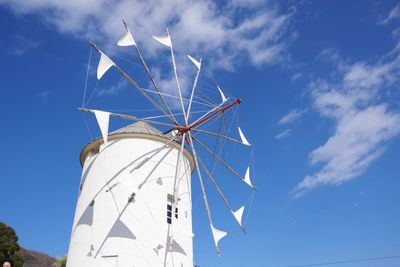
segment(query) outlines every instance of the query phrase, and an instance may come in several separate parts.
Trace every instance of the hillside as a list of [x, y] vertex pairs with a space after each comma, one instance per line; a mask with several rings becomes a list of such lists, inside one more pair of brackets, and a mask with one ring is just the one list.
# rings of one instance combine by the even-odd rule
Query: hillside
[[31, 250], [23, 248], [22, 247], [20, 251], [19, 252], [20, 255], [24, 257], [26, 261], [25, 262], [24, 267], [51, 267], [54, 262], [55, 262], [55, 258], [52, 257], [46, 254]]

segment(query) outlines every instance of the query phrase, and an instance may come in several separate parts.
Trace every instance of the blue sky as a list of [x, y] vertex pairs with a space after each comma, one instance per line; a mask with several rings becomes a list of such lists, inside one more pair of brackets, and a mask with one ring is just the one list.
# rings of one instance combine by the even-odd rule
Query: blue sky
[[[2, 129], [0, 219], [16, 229], [22, 246], [59, 257], [67, 253], [81, 170], [78, 159], [82, 147], [100, 133], [92, 116], [77, 111], [82, 102], [89, 51], [87, 40], [93, 40], [125, 67], [129, 73], [137, 73], [139, 81], [145, 81], [136, 58], [112, 44], [125, 32], [120, 19], [125, 19], [131, 26], [162, 88], [170, 88], [171, 81], [165, 51], [151, 39], [151, 35], [163, 34], [168, 26], [179, 58], [188, 53], [204, 59], [203, 89], [210, 91], [214, 80], [231, 95], [241, 97], [240, 124], [255, 145], [255, 182], [258, 188], [250, 212], [246, 211], [247, 232], [244, 236], [226, 216], [220, 201], [209, 186], [215, 221], [230, 234], [221, 241], [222, 256], [218, 258], [214, 250], [204, 208], [200, 203], [194, 210], [195, 260], [201, 266], [292, 266], [394, 256], [399, 256], [400, 240], [400, 163], [400, 89], [400, 3], [396, 1], [277, 1], [241, 0], [212, 2], [208, 0], [194, 1], [137, 1], [133, 0], [113, 1], [18, 1], [0, 0], [1, 114]], [[134, 92], [114, 71], [100, 81], [88, 107], [109, 109], [149, 109], [143, 97]], [[234, 181], [222, 182], [227, 193], [239, 205], [238, 199], [249, 199], [251, 194]], [[342, 264], [339, 266], [399, 266], [400, 258]], [[187, 87], [194, 72], [178, 58], [183, 86]], [[90, 94], [96, 86], [95, 73], [90, 71], [87, 90]], [[194, 195], [199, 196], [199, 186], [194, 182]], [[126, 122], [118, 121], [110, 126], [114, 129]], [[93, 53], [93, 67], [99, 58]], [[137, 112], [140, 116], [149, 113]]]

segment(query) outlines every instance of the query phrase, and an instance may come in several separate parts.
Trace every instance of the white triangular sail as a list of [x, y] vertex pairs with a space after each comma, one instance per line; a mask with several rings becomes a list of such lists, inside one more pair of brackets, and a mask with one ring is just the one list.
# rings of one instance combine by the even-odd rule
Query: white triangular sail
[[252, 146], [251, 145], [246, 138], [243, 133], [240, 127], [238, 127], [239, 134], [243, 144], [248, 146]]
[[171, 39], [169, 35], [165, 36], [153, 36], [154, 39], [164, 45], [168, 47], [171, 47], [172, 46]]
[[254, 187], [250, 179], [250, 167], [248, 167], [246, 171], [244, 182], [246, 183], [253, 188], [254, 188]]
[[97, 110], [93, 110], [94, 113], [98, 123], [99, 127], [101, 131], [104, 142], [104, 144], [106, 144], [108, 139], [109, 121], [109, 118], [110, 114], [111, 113]]
[[189, 55], [186, 56], [191, 60], [191, 62], [198, 68], [196, 69], [200, 70], [201, 64], [202, 63], [198, 61]]
[[100, 51], [101, 56], [100, 59], [98, 66], [97, 73], [97, 78], [100, 80], [103, 75], [113, 66], [116, 64], [102, 52]]
[[222, 231], [217, 229], [212, 225], [211, 226], [212, 232], [214, 240], [215, 246], [218, 247], [218, 244], [219, 240], [220, 240], [227, 235], [227, 232]]
[[219, 91], [221, 95], [222, 101], [222, 103], [226, 102], [227, 100], [224, 94], [219, 86], [217, 86], [217, 88]]
[[242, 218], [244, 210], [244, 206], [242, 206], [242, 207], [237, 210], [238, 211], [232, 212], [237, 221], [240, 225], [241, 227], [242, 225]]
[[120, 39], [117, 43], [118, 46], [136, 46], [136, 43], [130, 31], [128, 29], [127, 31]]

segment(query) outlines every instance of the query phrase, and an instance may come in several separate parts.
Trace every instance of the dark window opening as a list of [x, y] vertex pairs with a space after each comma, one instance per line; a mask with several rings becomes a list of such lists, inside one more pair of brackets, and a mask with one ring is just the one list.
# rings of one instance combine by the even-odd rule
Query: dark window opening
[[172, 223], [172, 206], [171, 204], [167, 204], [167, 223], [170, 224]]

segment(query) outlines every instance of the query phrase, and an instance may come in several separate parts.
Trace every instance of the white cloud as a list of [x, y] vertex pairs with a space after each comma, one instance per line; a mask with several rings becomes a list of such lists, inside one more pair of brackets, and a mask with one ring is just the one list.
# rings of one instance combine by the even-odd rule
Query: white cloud
[[300, 118], [305, 112], [305, 110], [293, 109], [281, 118], [278, 123], [279, 125], [286, 124], [290, 123]]
[[362, 110], [350, 112], [338, 121], [335, 134], [329, 138], [327, 142], [315, 150], [310, 155], [310, 160], [312, 164], [322, 163], [324, 165], [321, 170], [314, 174], [306, 176], [301, 183], [297, 186], [295, 191], [297, 196], [301, 195], [307, 190], [309, 190], [319, 185], [331, 184], [338, 185], [354, 178], [365, 172], [370, 163], [379, 157], [384, 150], [386, 142], [396, 135], [400, 133], [400, 114], [387, 111], [386, 105], [376, 105]]
[[341, 63], [341, 59], [337, 50], [332, 48], [326, 48], [322, 50], [321, 51], [316, 57], [316, 60], [327, 60], [336, 63]]
[[386, 24], [391, 21], [391, 20], [400, 18], [400, 3], [398, 3], [389, 13], [389, 14], [385, 19], [378, 21], [378, 24]]
[[122, 79], [118, 81], [118, 83], [106, 89], [102, 89], [98, 91], [97, 95], [102, 96], [110, 96], [118, 94], [120, 92], [126, 88], [128, 84], [125, 79]]
[[11, 54], [18, 56], [21, 56], [38, 47], [42, 44], [42, 42], [29, 39], [21, 35], [17, 35], [15, 39], [16, 39], [14, 46], [10, 49]]
[[218, 6], [213, 0], [173, 0], [165, 1], [151, 0], [147, 1], [133, 0], [71, 0], [67, 1], [49, 0], [28, 0], [24, 1], [0, 0], [0, 4], [7, 5], [17, 14], [25, 14], [38, 13], [49, 23], [56, 26], [61, 32], [69, 33], [87, 39], [93, 39], [98, 42], [108, 45], [115, 42], [124, 30], [120, 19], [124, 19], [132, 25], [132, 30], [146, 54], [154, 56], [154, 52], [160, 48], [149, 36], [165, 33], [165, 28], [169, 27], [176, 49], [186, 53], [190, 51], [200, 57], [204, 57], [213, 68], [232, 69], [239, 65], [245, 60], [256, 66], [275, 64], [284, 58], [284, 49], [288, 44], [289, 35], [288, 28], [293, 10], [283, 13], [266, 1], [252, 0], [246, 6], [242, 0], [235, 0], [223, 6]]
[[316, 110], [323, 116], [334, 120], [336, 125], [334, 134], [322, 145], [310, 153], [310, 161], [312, 165], [321, 164], [321, 169], [313, 174], [305, 176], [295, 189], [294, 193], [297, 197], [302, 196], [305, 192], [318, 186], [330, 184], [337, 185], [350, 180], [364, 173], [370, 164], [383, 153], [387, 144], [392, 138], [400, 133], [400, 112], [389, 108], [389, 103], [382, 101], [382, 95], [393, 89], [400, 80], [399, 69], [400, 71], [399, 55], [395, 56], [388, 59], [388, 53], [381, 58], [385, 58], [386, 62], [380, 61], [374, 64], [368, 64], [364, 62], [358, 62], [354, 64], [344, 64], [342, 60], [339, 60], [337, 73], [330, 77], [339, 77], [339, 79], [313, 81], [310, 85], [311, 94]]
[[50, 92], [48, 91], [43, 91], [39, 93], [38, 96], [41, 101], [43, 104], [47, 104], [50, 98]]
[[291, 130], [289, 129], [287, 129], [274, 137], [277, 139], [282, 139], [286, 137], [290, 136], [291, 132]]
[[303, 74], [301, 73], [296, 73], [292, 75], [291, 80], [294, 81], [295, 81], [303, 77]]

